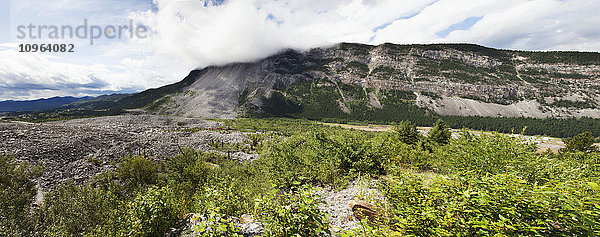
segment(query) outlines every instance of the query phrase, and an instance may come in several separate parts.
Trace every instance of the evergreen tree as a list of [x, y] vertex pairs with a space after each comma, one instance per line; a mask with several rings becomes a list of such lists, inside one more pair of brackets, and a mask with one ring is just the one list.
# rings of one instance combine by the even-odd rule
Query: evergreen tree
[[411, 145], [416, 144], [419, 140], [419, 135], [420, 135], [416, 127], [416, 125], [409, 121], [404, 121], [397, 125], [394, 129], [398, 135], [401, 142]]
[[451, 137], [451, 133], [448, 127], [443, 120], [439, 119], [434, 125], [430, 132], [429, 133], [429, 137], [427, 138], [433, 142], [440, 144], [447, 144], [449, 141]]
[[578, 151], [587, 152], [598, 151], [598, 149], [594, 144], [594, 138], [593, 138], [591, 133], [589, 132], [585, 132], [575, 136], [567, 141], [566, 142], [566, 149], [569, 151]]

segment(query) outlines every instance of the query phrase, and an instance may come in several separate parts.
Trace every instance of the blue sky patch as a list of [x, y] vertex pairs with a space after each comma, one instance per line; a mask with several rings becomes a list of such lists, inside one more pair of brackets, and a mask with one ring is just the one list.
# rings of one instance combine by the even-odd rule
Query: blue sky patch
[[275, 24], [279, 25], [283, 24], [284, 21], [274, 16], [273, 14], [269, 13], [266, 18], [267, 21], [271, 21], [277, 23]]
[[371, 30], [374, 32], [376, 32], [380, 30], [384, 29], [390, 25], [394, 22], [399, 20], [408, 19], [409, 19], [421, 13], [421, 11], [419, 11], [415, 13], [408, 16], [402, 17], [397, 18], [389, 22], [387, 22], [376, 27]]
[[468, 18], [467, 18], [463, 21], [459, 23], [451, 25], [447, 28], [443, 30], [436, 33], [436, 35], [442, 38], [444, 38], [448, 36], [451, 32], [458, 30], [465, 30], [469, 29], [475, 24], [480, 21], [483, 17], [470, 17]]
[[219, 6], [225, 3], [226, 0], [206, 0], [204, 3], [204, 7], [208, 7], [210, 2], [210, 6]]

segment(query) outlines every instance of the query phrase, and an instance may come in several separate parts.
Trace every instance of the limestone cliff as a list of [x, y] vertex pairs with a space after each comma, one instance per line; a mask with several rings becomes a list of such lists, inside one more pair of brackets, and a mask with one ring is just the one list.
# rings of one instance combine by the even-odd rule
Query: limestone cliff
[[245, 114], [270, 114], [314, 118], [323, 117], [367, 119], [372, 116], [385, 116], [390, 113], [410, 112], [419, 107], [424, 114], [497, 116], [508, 117], [600, 117], [600, 54], [580, 52], [527, 52], [498, 50], [470, 44], [404, 45], [384, 44], [376, 46], [344, 43], [328, 48], [317, 48], [302, 52], [288, 50], [254, 63], [241, 63], [209, 67], [193, 72], [181, 83], [170, 86], [168, 90], [155, 89], [152, 93], [146, 92], [146, 99], [151, 98], [145, 108], [153, 112], [189, 116], [230, 118]]

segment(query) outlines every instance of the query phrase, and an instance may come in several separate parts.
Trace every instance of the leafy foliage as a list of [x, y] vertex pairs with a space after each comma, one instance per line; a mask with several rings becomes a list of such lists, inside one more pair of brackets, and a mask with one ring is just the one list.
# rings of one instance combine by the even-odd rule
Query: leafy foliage
[[[378, 187], [385, 197], [377, 206], [382, 208], [382, 215], [374, 221], [365, 220], [357, 230], [346, 232], [341, 236], [490, 236], [592, 236], [600, 234], [600, 185], [600, 152], [583, 152], [565, 149], [561, 153], [538, 152], [536, 145], [517, 138], [496, 134], [474, 135], [464, 129], [458, 138], [449, 138], [442, 122], [438, 121], [428, 138], [421, 136], [411, 122], [403, 122], [392, 131], [371, 132], [328, 126], [312, 121], [287, 119], [253, 119], [221, 120], [224, 134], [236, 130], [257, 135], [239, 147], [250, 147], [260, 155], [257, 161], [242, 163], [228, 159], [225, 154], [182, 149], [180, 154], [169, 158], [164, 162], [141, 156], [125, 156], [115, 170], [100, 173], [90, 185], [68, 183], [57, 187], [46, 195], [44, 203], [39, 209], [29, 209], [35, 193], [31, 179], [39, 176], [35, 168], [6, 157], [0, 163], [3, 186], [16, 193], [2, 192], [2, 215], [14, 210], [15, 218], [23, 218], [23, 223], [3, 219], [2, 231], [8, 235], [73, 236], [162, 236], [166, 230], [180, 226], [184, 217], [190, 215], [195, 224], [190, 231], [199, 236], [240, 236], [240, 230], [235, 222], [242, 214], [252, 214], [262, 222], [267, 236], [322, 236], [330, 234], [328, 216], [319, 209], [323, 203], [313, 186], [341, 188], [354, 178], [368, 176], [381, 180]], [[17, 209], [10, 209], [12, 200], [24, 200]], [[12, 180], [19, 180], [24, 186], [10, 186]], [[443, 139], [433, 139], [439, 133]], [[590, 140], [589, 134], [580, 137]]]
[[406, 174], [387, 181], [383, 186], [383, 190], [395, 208], [393, 209], [394, 217], [392, 228], [403, 235], [433, 236], [442, 235], [492, 236], [500, 234], [506, 236], [528, 236], [532, 235], [555, 236], [585, 236], [596, 235], [600, 226], [598, 219], [600, 213], [593, 203], [597, 201], [600, 193], [587, 184], [578, 182], [556, 183], [544, 186], [532, 185], [514, 175], [504, 174], [471, 178], [455, 176], [448, 179], [427, 180], [410, 174]]
[[42, 175], [42, 168], [25, 162], [17, 162], [14, 157], [7, 155], [0, 154], [0, 235], [13, 236], [27, 235], [31, 230], [31, 224], [30, 207], [33, 201], [37, 191], [36, 184], [32, 181]]
[[151, 185], [157, 184], [159, 177], [159, 170], [160, 168], [155, 162], [144, 156], [133, 156], [129, 155], [124, 157], [119, 165], [116, 172], [120, 180], [125, 183], [125, 187], [130, 191], [134, 191], [138, 189], [147, 187]]
[[100, 189], [95, 189], [89, 186], [79, 186], [72, 183], [68, 183], [58, 187], [48, 194], [44, 199], [44, 203], [41, 209], [41, 218], [45, 236], [78, 236], [82, 233], [90, 232], [107, 222], [114, 217], [119, 206], [118, 197], [113, 193]]
[[356, 177], [360, 173], [369, 173], [378, 174], [384, 171], [383, 162], [394, 153], [395, 148], [391, 147], [393, 137], [387, 134], [377, 135], [364, 132], [353, 132], [341, 130], [336, 132], [317, 131], [297, 134], [281, 141], [276, 141], [267, 145], [263, 150], [257, 164], [277, 186], [285, 188], [292, 187], [295, 183], [312, 182], [323, 184], [333, 184], [338, 186], [342, 185], [352, 177]]
[[166, 231], [180, 220], [184, 213], [182, 202], [169, 187], [158, 188], [156, 187], [150, 187], [147, 191], [139, 193], [127, 206], [127, 218], [126, 227], [129, 231], [128, 236], [162, 236]]
[[257, 204], [262, 218], [266, 224], [266, 235], [279, 237], [294, 236], [330, 236], [329, 223], [326, 214], [319, 209], [319, 205], [324, 204], [318, 195], [315, 194], [315, 190], [307, 186], [303, 186], [298, 189], [291, 192], [287, 192], [278, 194], [276, 190], [271, 191], [266, 197], [258, 201]]
[[591, 134], [590, 132], [585, 132], [575, 136], [567, 141], [566, 142], [566, 150], [573, 151], [589, 152], [598, 151], [598, 147], [594, 145], [594, 139]]

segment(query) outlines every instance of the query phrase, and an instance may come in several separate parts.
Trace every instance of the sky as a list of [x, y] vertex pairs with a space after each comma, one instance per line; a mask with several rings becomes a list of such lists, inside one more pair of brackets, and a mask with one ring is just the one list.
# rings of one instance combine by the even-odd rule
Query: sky
[[[180, 0], [0, 0], [0, 100], [23, 100], [64, 96], [92, 96], [115, 93], [131, 93], [180, 81], [193, 69], [236, 62], [251, 62], [289, 48], [304, 50], [315, 47], [326, 47], [341, 42], [355, 42], [375, 45], [388, 42], [400, 44], [431, 43], [472, 43], [494, 48], [543, 51], [563, 50], [600, 52], [600, 1], [590, 0]], [[19, 52], [21, 44], [73, 44], [75, 52]], [[64, 37], [50, 35], [52, 25], [56, 28], [86, 26], [87, 37]], [[115, 35], [114, 29], [125, 26], [146, 29], [145, 34], [131, 36], [126, 30], [121, 32], [123, 37], [108, 38]], [[94, 38], [91, 45], [92, 25], [103, 32], [101, 37]], [[28, 26], [35, 27], [30, 34]]]

